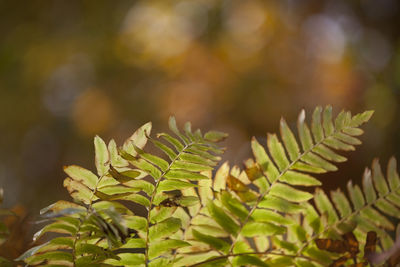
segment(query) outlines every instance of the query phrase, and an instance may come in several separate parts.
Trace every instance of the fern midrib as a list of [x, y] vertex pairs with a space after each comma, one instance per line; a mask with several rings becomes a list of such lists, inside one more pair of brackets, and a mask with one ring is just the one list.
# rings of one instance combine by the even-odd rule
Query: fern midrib
[[76, 258], [75, 254], [76, 250], [76, 244], [79, 239], [80, 235], [79, 234], [80, 229], [83, 223], [83, 220], [79, 220], [79, 223], [77, 231], [75, 235], [74, 236], [74, 240], [72, 250], [73, 266], [74, 267], [76, 266], [76, 262], [75, 264]]
[[174, 159], [173, 159], [166, 170], [162, 173], [160, 177], [157, 181], [153, 192], [150, 199], [150, 203], [148, 212], [147, 217], [147, 228], [146, 232], [145, 249], [145, 266], [147, 267], [148, 265], [148, 261], [149, 241], [149, 236], [150, 214], [156, 193], [159, 185], [161, 181], [170, 170], [172, 166], [179, 158], [182, 153], [188, 148], [195, 143], [192, 142], [191, 143], [185, 144], [181, 151], [180, 150]]
[[363, 210], [369, 207], [374, 205], [381, 199], [386, 199], [389, 195], [397, 193], [395, 192], [399, 190], [400, 190], [400, 184], [396, 189], [389, 191], [387, 194], [383, 195], [379, 195], [374, 201], [370, 203], [366, 203], [364, 206], [357, 210], [355, 210], [349, 214], [343, 217], [332, 225], [327, 225], [329, 226], [319, 233], [314, 234], [309, 241], [306, 242], [299, 250], [297, 254], [301, 254], [306, 247], [312, 242], [331, 229], [342, 223], [346, 221], [353, 216], [355, 216]]
[[242, 224], [240, 226], [239, 231], [235, 239], [232, 244], [228, 253], [231, 253], [244, 227], [248, 222], [250, 218], [254, 212], [258, 207], [259, 204], [266, 195], [268, 195], [273, 185], [277, 183], [283, 175], [293, 167], [293, 165], [300, 161], [306, 154], [311, 153], [313, 149], [320, 145], [327, 139], [333, 136], [337, 133], [348, 127], [344, 127], [340, 129], [336, 129], [328, 136], [323, 136], [325, 137], [318, 142], [317, 142], [311, 147], [307, 150], [305, 151], [301, 154], [286, 167], [276, 178], [270, 185], [270, 186], [257, 200], [255, 204], [252, 208]]

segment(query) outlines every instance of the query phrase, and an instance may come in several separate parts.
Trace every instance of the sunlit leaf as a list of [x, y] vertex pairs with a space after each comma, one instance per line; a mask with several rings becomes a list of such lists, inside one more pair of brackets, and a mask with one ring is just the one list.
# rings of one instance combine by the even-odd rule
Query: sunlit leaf
[[133, 133], [131, 137], [128, 138], [125, 142], [123, 146], [123, 150], [127, 152], [129, 154], [135, 156], [136, 152], [134, 148], [135, 146], [141, 149], [146, 145], [148, 139], [147, 136], [150, 136], [151, 131], [152, 127], [152, 123], [148, 122], [142, 126]]
[[191, 183], [178, 180], [174, 180], [173, 179], [169, 180], [164, 180], [160, 182], [158, 188], [157, 187], [157, 192], [167, 191], [172, 190], [178, 190], [187, 188], [192, 187], [196, 187], [196, 185]]
[[233, 221], [229, 215], [227, 215], [225, 211], [221, 208], [216, 205], [212, 202], [209, 202], [207, 206], [210, 214], [214, 219], [223, 229], [232, 234], [236, 235], [239, 229], [239, 225], [234, 221]]
[[226, 187], [226, 180], [229, 174], [230, 168], [228, 162], [225, 162], [217, 171], [215, 175], [213, 186], [213, 190], [217, 191], [218, 193], [220, 190], [224, 190]]
[[323, 140], [324, 136], [323, 130], [321, 122], [321, 115], [322, 109], [321, 107], [317, 107], [314, 111], [313, 115], [312, 116], [312, 122], [311, 127], [314, 138], [316, 142], [320, 142]]
[[285, 232], [285, 228], [277, 226], [273, 224], [266, 222], [249, 222], [244, 226], [242, 230], [242, 234], [247, 237], [262, 236], [266, 236], [283, 234]]
[[282, 171], [288, 167], [289, 163], [289, 162], [286, 156], [285, 151], [282, 144], [279, 141], [276, 135], [274, 134], [269, 134], [268, 137], [267, 142], [269, 150], [274, 161], [277, 165], [280, 171]]
[[264, 172], [270, 182], [274, 182], [278, 176], [279, 174], [278, 170], [277, 169], [270, 159], [263, 146], [261, 146], [255, 138], [253, 138], [251, 144], [252, 146], [252, 150], [256, 160]]
[[152, 242], [168, 236], [178, 231], [181, 226], [181, 223], [179, 219], [175, 218], [167, 218], [167, 219], [154, 225], [149, 228], [149, 238]]
[[119, 260], [111, 259], [107, 259], [105, 262], [105, 263], [117, 266], [122, 266], [120, 265], [127, 266], [144, 266], [145, 262], [145, 258], [144, 254], [138, 253], [119, 253], [118, 256], [121, 259]]
[[107, 147], [107, 146], [103, 140], [98, 136], [97, 135], [94, 139], [95, 153], [95, 162], [97, 170], [98, 176], [102, 176], [106, 174], [108, 170], [109, 158], [109, 153]]
[[95, 189], [98, 179], [98, 177], [90, 171], [79, 166], [73, 165], [69, 165], [71, 166], [65, 166], [64, 169], [65, 173], [72, 179], [76, 181], [80, 182], [91, 189]]
[[243, 255], [239, 256], [236, 256], [233, 260], [235, 266], [241, 266], [246, 265], [257, 266], [266, 267], [270, 266], [270, 265], [262, 261], [262, 260], [255, 256], [249, 255]]
[[225, 253], [227, 253], [230, 247], [230, 244], [223, 240], [210, 235], [203, 234], [193, 229], [192, 232], [194, 238], [209, 245], [217, 250], [222, 251]]
[[30, 257], [25, 260], [28, 264], [36, 264], [40, 263], [44, 261], [64, 261], [73, 262], [73, 257], [70, 253], [66, 252], [58, 251], [49, 251], [51, 252], [46, 252], [42, 254], [34, 255]]
[[86, 204], [89, 204], [91, 201], [91, 199], [96, 199], [93, 195], [92, 191], [87, 187], [83, 184], [70, 178], [66, 178], [64, 181], [64, 187], [66, 187], [68, 191], [73, 198]]
[[155, 242], [150, 244], [149, 254], [149, 258], [150, 260], [163, 254], [164, 253], [170, 251], [168, 250], [176, 249], [187, 246], [191, 245], [187, 242], [179, 240], [169, 239], [167, 240], [163, 240]]
[[216, 131], [210, 131], [206, 133], [205, 132], [204, 138], [209, 141], [214, 142], [218, 142], [222, 141], [227, 138], [228, 134], [222, 132]]
[[280, 128], [282, 139], [285, 145], [287, 151], [291, 160], [293, 161], [297, 159], [300, 155], [300, 150], [296, 140], [292, 132], [288, 126], [285, 120], [282, 118], [280, 122]]
[[185, 170], [170, 170], [165, 176], [166, 179], [180, 179], [195, 180], [193, 181], [204, 179], [208, 179], [208, 177], [198, 173], [192, 172]]
[[315, 178], [307, 174], [291, 171], [287, 171], [282, 175], [281, 180], [282, 181], [292, 185], [312, 186], [316, 186], [321, 185], [321, 182]]
[[281, 183], [275, 183], [271, 188], [270, 193], [271, 195], [285, 199], [289, 201], [297, 202], [301, 202], [306, 201], [312, 198], [313, 197], [310, 193], [302, 191]]

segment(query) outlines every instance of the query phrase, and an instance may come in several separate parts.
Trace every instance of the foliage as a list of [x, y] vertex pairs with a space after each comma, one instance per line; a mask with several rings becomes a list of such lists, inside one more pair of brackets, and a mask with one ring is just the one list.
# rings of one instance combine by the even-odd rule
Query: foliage
[[[144, 124], [119, 148], [113, 139], [107, 144], [98, 136], [94, 138], [96, 174], [79, 166], [68, 166], [63, 169], [69, 177], [63, 181], [74, 202], [59, 201], [42, 210], [41, 214], [47, 224], [33, 236], [35, 240], [50, 232], [60, 234], [41, 245], [32, 248], [18, 258], [30, 265], [75, 266], [304, 266], [317, 266], [342, 263], [367, 262], [368, 255], [359, 252], [357, 239], [364, 245], [368, 232], [378, 235], [377, 252], [388, 250], [393, 244], [395, 219], [399, 217], [400, 195], [400, 182], [396, 169], [396, 160], [390, 159], [387, 177], [383, 176], [378, 160], [373, 161], [372, 171], [366, 170], [363, 179], [363, 190], [349, 182], [348, 197], [339, 190], [331, 192], [331, 199], [319, 187], [322, 183], [315, 176], [320, 173], [337, 170], [336, 164], [347, 160], [337, 151], [350, 151], [361, 143], [358, 138], [363, 132], [359, 127], [371, 118], [371, 111], [352, 116], [350, 112], [342, 111], [333, 120], [332, 107], [323, 108], [317, 107], [312, 114], [311, 129], [306, 122], [304, 109], [299, 115], [297, 125], [299, 141], [283, 119], [280, 124], [281, 142], [276, 134], [267, 134], [267, 147], [263, 147], [255, 138], [251, 142], [254, 158], [246, 160], [244, 170], [225, 162], [213, 173], [224, 150], [215, 144], [224, 139], [226, 134], [214, 131], [202, 134], [200, 130], [192, 131], [190, 123], [185, 124], [183, 130], [179, 130], [173, 117], [169, 121], [169, 127], [173, 135], [166, 133], [157, 134], [156, 138], [151, 136], [152, 123]], [[375, 252], [375, 243], [371, 241], [364, 251]], [[338, 244], [339, 250], [330, 250], [330, 243]], [[310, 193], [309, 187], [317, 187], [314, 194]], [[140, 208], [146, 211], [140, 215]]]

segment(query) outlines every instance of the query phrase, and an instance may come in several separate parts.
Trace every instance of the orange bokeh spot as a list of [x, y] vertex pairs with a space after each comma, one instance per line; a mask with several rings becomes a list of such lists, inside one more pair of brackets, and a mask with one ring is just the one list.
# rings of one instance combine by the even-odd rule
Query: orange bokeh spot
[[95, 89], [89, 89], [81, 94], [77, 99], [74, 104], [72, 114], [72, 119], [74, 123], [76, 128], [81, 135], [87, 136], [91, 136], [98, 133], [101, 133], [109, 129], [113, 121], [114, 115], [113, 105], [110, 100], [102, 91]]

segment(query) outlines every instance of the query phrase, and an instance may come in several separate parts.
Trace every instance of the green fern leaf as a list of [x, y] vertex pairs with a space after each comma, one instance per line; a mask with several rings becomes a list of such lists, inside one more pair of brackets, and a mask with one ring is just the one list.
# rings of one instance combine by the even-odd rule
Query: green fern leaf
[[239, 225], [227, 214], [226, 214], [224, 210], [216, 205], [212, 202], [210, 202], [207, 206], [211, 217], [226, 231], [234, 235], [236, 235], [239, 230]]
[[192, 234], [195, 239], [209, 245], [215, 249], [219, 251], [226, 253], [229, 251], [230, 245], [230, 244], [225, 241], [210, 235], [206, 235], [201, 233], [200, 232], [193, 229], [192, 230]]
[[[393, 221], [400, 219], [399, 213], [400, 209], [400, 186], [396, 169], [396, 162], [394, 158], [391, 158], [388, 165], [387, 172], [387, 178], [384, 178], [380, 165], [376, 159], [372, 164], [372, 172], [367, 168], [363, 175], [363, 190], [357, 185], [353, 185], [350, 180], [347, 187], [349, 197], [339, 190], [331, 192], [331, 199], [320, 189], [316, 190], [314, 202], [318, 210], [316, 213], [310, 205], [306, 213], [309, 218], [305, 220], [304, 228], [309, 230], [309, 236], [296, 255], [305, 255], [313, 257], [317, 260], [321, 260], [320, 256], [310, 254], [307, 252], [315, 246], [313, 242], [316, 238], [339, 238], [343, 234], [350, 231], [354, 231], [358, 240], [364, 241], [368, 231], [376, 231], [380, 240], [381, 250], [388, 250], [393, 244], [392, 236], [395, 229]], [[325, 259], [332, 260], [336, 257], [333, 255], [325, 255]]]
[[242, 235], [246, 237], [262, 236], [266, 236], [277, 235], [285, 233], [285, 228], [277, 226], [271, 223], [265, 222], [249, 222], [243, 227], [242, 231]]
[[303, 202], [308, 200], [312, 198], [313, 197], [310, 193], [302, 191], [295, 189], [294, 188], [284, 184], [280, 183], [275, 183], [271, 188], [269, 192], [270, 195], [294, 202]]
[[161, 255], [166, 252], [168, 252], [171, 250], [180, 248], [185, 247], [191, 245], [189, 243], [184, 241], [171, 239], [166, 239], [168, 240], [163, 240], [159, 242], [155, 242], [154, 244], [151, 243], [149, 250], [149, 259], [151, 260]]

